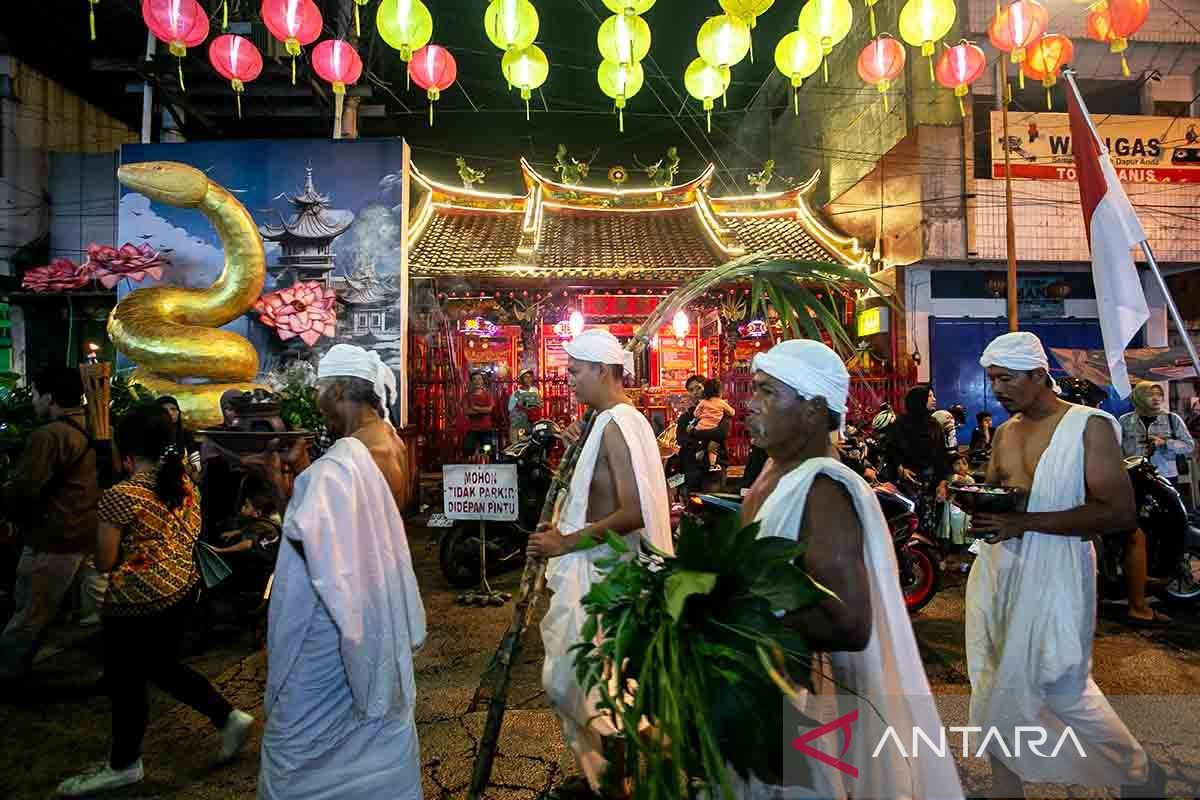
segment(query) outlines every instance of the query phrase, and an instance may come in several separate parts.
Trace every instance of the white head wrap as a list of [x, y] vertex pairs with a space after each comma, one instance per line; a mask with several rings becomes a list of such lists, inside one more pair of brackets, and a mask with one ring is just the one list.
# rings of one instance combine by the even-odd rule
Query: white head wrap
[[377, 353], [357, 346], [346, 344], [335, 344], [319, 361], [317, 379], [348, 377], [358, 378], [370, 382], [383, 403], [385, 411], [396, 398], [396, 378], [394, 373], [381, 359]]
[[622, 347], [614, 335], [606, 330], [596, 328], [584, 331], [563, 346], [566, 353], [577, 360], [612, 365], [621, 365], [627, 375], [634, 375], [634, 354]]
[[752, 370], [764, 372], [788, 385], [804, 398], [823, 397], [829, 409], [844, 416], [846, 411], [850, 377], [840, 357], [832, 350], [821, 342], [810, 340], [788, 340], [776, 345], [767, 352], [757, 354], [752, 361]]
[[[985, 349], [979, 362], [982, 367], [999, 367], [1015, 371], [1028, 372], [1039, 368], [1045, 370], [1049, 377], [1050, 367], [1044, 348], [1037, 336], [1028, 332], [1012, 332], [997, 337]], [[1063, 391], [1056, 381], [1050, 379], [1051, 387], [1056, 395], [1060, 395]]]

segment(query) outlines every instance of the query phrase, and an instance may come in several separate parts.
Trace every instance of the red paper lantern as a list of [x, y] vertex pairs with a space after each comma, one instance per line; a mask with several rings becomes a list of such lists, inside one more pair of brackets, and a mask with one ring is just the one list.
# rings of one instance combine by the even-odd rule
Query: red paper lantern
[[342, 111], [346, 85], [355, 83], [361, 75], [363, 67], [361, 59], [354, 48], [343, 40], [324, 40], [313, 49], [312, 56], [313, 68], [320, 77], [331, 84], [335, 97], [335, 121], [334, 138], [341, 138], [341, 127]]
[[455, 83], [457, 75], [457, 67], [455, 57], [445, 48], [435, 44], [429, 44], [413, 53], [408, 65], [408, 73], [411, 81], [427, 91], [427, 95], [430, 101], [429, 110], [429, 124], [433, 126], [433, 103], [439, 99], [440, 94]]
[[981, 76], [987, 65], [986, 55], [980, 47], [964, 39], [957, 44], [944, 50], [935, 67], [935, 75], [938, 83], [947, 88], [953, 89], [959, 103], [961, 115], [965, 117], [965, 107], [962, 99], [968, 92], [969, 86]]
[[[1009, 6], [997, 12], [989, 28], [989, 39], [998, 50], [1009, 53], [1012, 62], [1019, 65], [1024, 63], [1028, 47], [1038, 40], [1047, 30], [1049, 19], [1048, 11], [1036, 0], [1017, 0]], [[1024, 88], [1023, 72], [1018, 71], [1020, 87]]]
[[246, 38], [231, 34], [225, 34], [213, 40], [209, 48], [209, 58], [214, 68], [223, 77], [230, 80], [237, 99], [238, 116], [241, 117], [241, 96], [247, 83], [259, 77], [263, 68], [263, 59], [255, 45]]
[[1040, 80], [1046, 89], [1047, 108], [1052, 110], [1051, 89], [1055, 84], [1059, 70], [1073, 59], [1074, 53], [1073, 44], [1068, 37], [1056, 34], [1042, 36], [1029, 51], [1028, 56], [1022, 66], [1024, 73], [1032, 79]]
[[1113, 40], [1114, 36], [1112, 29], [1111, 19], [1109, 15], [1107, 3], [1102, 1], [1091, 8], [1086, 18], [1085, 29], [1086, 34], [1089, 38], [1099, 42], [1108, 44]]
[[284, 43], [288, 54], [292, 56], [292, 84], [296, 84], [296, 57], [300, 56], [302, 46], [306, 46], [317, 40], [322, 31], [323, 21], [318, 7], [310, 0], [264, 0], [261, 11], [262, 19], [273, 37]]
[[155, 37], [169, 46], [170, 53], [179, 59], [178, 70], [180, 88], [184, 88], [182, 68], [182, 59], [186, 54], [187, 48], [198, 46], [208, 37], [209, 25], [207, 14], [196, 0], [142, 0], [142, 16], [148, 27]]
[[858, 74], [864, 82], [875, 85], [883, 97], [885, 113], [888, 109], [887, 92], [893, 79], [903, 71], [906, 58], [905, 49], [902, 44], [885, 33], [869, 41], [860, 53], [857, 63]]
[[1128, 38], [1135, 34], [1144, 24], [1148, 18], [1149, 8], [1148, 0], [1107, 0], [1107, 12], [1110, 31], [1109, 46], [1111, 53], [1121, 53], [1123, 75], [1129, 76], [1130, 72], [1125, 55], [1128, 44]]

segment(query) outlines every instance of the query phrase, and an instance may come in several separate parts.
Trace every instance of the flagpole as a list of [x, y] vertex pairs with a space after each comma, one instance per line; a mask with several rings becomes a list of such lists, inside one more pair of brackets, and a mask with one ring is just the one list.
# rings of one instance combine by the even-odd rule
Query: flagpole
[[[1181, 315], [1164, 279], [1148, 240], [1143, 239], [1140, 244], [1152, 274], [1160, 290], [1174, 325], [1184, 344], [1196, 373], [1196, 377], [1200, 379], [1200, 357], [1190, 336], [1184, 325]], [[1108, 151], [1088, 111], [1075, 80], [1075, 70], [1064, 67], [1062, 74], [1070, 86], [1081, 111], [1082, 116], [1102, 150], [1102, 157], [1109, 158]]]
[[997, 66], [1001, 79], [1001, 98], [1003, 138], [1002, 148], [1005, 168], [1006, 244], [1007, 257], [1006, 304], [1009, 332], [1016, 332], [1018, 328], [1018, 298], [1015, 229], [1012, 183], [1010, 164], [1010, 152], [1008, 117], [1009, 89], [1005, 60], [1002, 56], [998, 61]]

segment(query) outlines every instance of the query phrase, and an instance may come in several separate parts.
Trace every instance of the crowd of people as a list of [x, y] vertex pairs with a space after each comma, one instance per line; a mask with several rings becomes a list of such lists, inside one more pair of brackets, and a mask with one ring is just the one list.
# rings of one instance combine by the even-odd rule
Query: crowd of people
[[[425, 640], [425, 615], [401, 515], [407, 494], [405, 446], [388, 419], [396, 379], [375, 353], [339, 343], [318, 366], [318, 405], [336, 442], [312, 464], [304, 442], [264, 455], [251, 476], [219, 470], [220, 457], [189, 439], [172, 399], [136, 409], [115, 425], [120, 481], [102, 488], [76, 370], [49, 370], [32, 377], [35, 404], [50, 421], [31, 437], [6, 497], [9, 510], [30, 508], [17, 578], [14, 614], [0, 638], [0, 677], [9, 682], [24, 678], [64, 597], [85, 569], [104, 582], [99, 611], [113, 733], [106, 765], [63, 781], [59, 796], [83, 796], [143, 780], [142, 746], [149, 715], [147, 688], [152, 684], [204, 715], [216, 729], [216, 759], [225, 762], [242, 750], [254, 721], [179, 659], [188, 619], [202, 585], [198, 542], [229, 556], [251, 552], [262, 538], [278, 542], [267, 632], [268, 669], [258, 790], [259, 798], [421, 798], [413, 655]], [[971, 686], [970, 725], [1007, 732], [1045, 723], [1071, 727], [1087, 752], [1087, 761], [1031, 759], [991, 743], [993, 795], [1021, 796], [1021, 782], [1122, 785], [1123, 797], [1161, 797], [1166, 776], [1117, 716], [1090, 676], [1097, 577], [1092, 536], [1137, 529], [1134, 496], [1121, 459], [1132, 450], [1167, 471], [1194, 446], [1184, 420], [1164, 409], [1161, 389], [1139, 385], [1133, 414], [1118, 421], [1104, 412], [1058, 398], [1042, 344], [1029, 333], [999, 336], [981, 355], [980, 365], [1010, 419], [996, 430], [982, 414], [968, 450], [989, 450], [985, 480], [1025, 489], [1028, 504], [1009, 513], [978, 513], [970, 519], [972, 536], [982, 542], [967, 584], [965, 635]], [[804, 568], [831, 593], [815, 606], [783, 618], [822, 657], [813, 663], [814, 696], [863, 698], [898, 730], [941, 728], [899, 584], [891, 534], [869, 483], [837, 458], [837, 437], [846, 424], [850, 378], [839, 356], [817, 341], [783, 341], [753, 360], [753, 393], [744, 422], [759, 460], [740, 513], [767, 535], [804, 543]], [[549, 560], [546, 577], [552, 596], [540, 629], [545, 653], [541, 680], [580, 772], [559, 794], [590, 796], [613, 782], [604, 739], [618, 733], [579, 685], [573, 654], [585, 631], [584, 599], [615, 556], [604, 535], [615, 532], [635, 554], [644, 543], [669, 556], [673, 551], [669, 495], [655, 430], [622, 388], [633, 372], [632, 357], [607, 331], [589, 329], [567, 343], [569, 381], [578, 400], [594, 413], [585, 439], [578, 423], [564, 434], [580, 450], [560, 514], [529, 537], [527, 556]], [[962, 413], [948, 429], [930, 388], [910, 391], [885, 440], [887, 479], [930, 487], [938, 500], [950, 484], [972, 482], [970, 462], [953, 437]], [[820, 797], [962, 798], [953, 758], [904, 758], [888, 750], [863, 766], [857, 789], [837, 770], [814, 767], [807, 790]], [[721, 466], [734, 409], [719, 397], [719, 385], [695, 375], [686, 385], [695, 405], [676, 422], [689, 481]], [[528, 427], [542, 404], [528, 372], [508, 402], [514, 428]], [[468, 419], [490, 420], [494, 401], [479, 373], [466, 400]], [[779, 776], [752, 776], [738, 783], [738, 797], [782, 797]], [[472, 453], [489, 441], [482, 420], [470, 429]], [[226, 426], [235, 425], [232, 397], [222, 398]], [[220, 509], [206, 507], [205, 491], [220, 494]], [[756, 725], [754, 708], [745, 708], [746, 725]]]

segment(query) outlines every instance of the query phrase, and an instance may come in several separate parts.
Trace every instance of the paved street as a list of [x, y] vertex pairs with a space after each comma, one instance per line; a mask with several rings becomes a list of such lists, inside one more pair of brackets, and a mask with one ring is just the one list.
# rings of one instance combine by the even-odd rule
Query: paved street
[[[417, 660], [420, 697], [418, 709], [426, 798], [440, 800], [464, 797], [485, 714], [468, 712], [469, 701], [511, 615], [511, 608], [461, 608], [439, 573], [431, 533], [413, 526], [410, 535], [429, 620], [429, 640]], [[49, 798], [57, 782], [77, 769], [106, 758], [109, 708], [99, 689], [99, 636], [63, 625], [52, 638], [57, 651], [40, 662], [36, 677], [25, 692], [0, 704], [0, 798]], [[1200, 748], [1177, 741], [1200, 732], [1189, 695], [1200, 695], [1200, 619], [1195, 612], [1177, 614], [1180, 624], [1168, 632], [1135, 631], [1111, 618], [1116, 608], [1103, 617], [1096, 646], [1095, 675], [1102, 689], [1113, 695], [1172, 696], [1165, 701], [1138, 700], [1130, 714], [1140, 711], [1154, 719], [1132, 726], [1172, 776], [1172, 796], [1200, 797]], [[212, 766], [218, 743], [206, 720], [155, 692], [145, 750], [146, 779], [141, 785], [108, 796], [119, 798], [221, 798], [253, 796], [257, 769], [258, 732], [243, 757], [225, 768]], [[542, 797], [571, 770], [570, 761], [540, 688], [540, 641], [534, 629], [515, 672], [505, 730], [489, 796], [497, 800], [531, 800]], [[968, 690], [962, 636], [962, 576], [954, 572], [940, 596], [914, 621], [935, 693], [945, 697], [944, 725], [964, 724]], [[238, 706], [260, 717], [266, 668], [264, 653], [252, 652], [250, 635], [218, 630], [220, 643], [190, 658]], [[977, 796], [987, 786], [986, 766], [970, 758], [962, 764], [967, 792]], [[1112, 793], [1040, 786], [1030, 797], [1110, 797]], [[513, 572], [497, 581], [501, 588], [514, 589], [518, 574]], [[1171, 713], [1183, 716], [1177, 721], [1167, 721]]]

